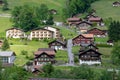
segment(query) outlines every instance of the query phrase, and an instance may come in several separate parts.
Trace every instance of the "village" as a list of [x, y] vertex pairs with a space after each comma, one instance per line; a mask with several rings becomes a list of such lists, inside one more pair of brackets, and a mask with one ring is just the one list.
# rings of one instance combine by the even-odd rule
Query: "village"
[[[80, 14], [70, 17], [69, 17], [63, 21], [59, 21], [53, 20], [53, 24], [51, 25], [43, 25], [40, 27], [35, 28], [31, 28], [26, 31], [24, 27], [23, 29], [19, 27], [13, 26], [12, 25], [4, 29], [3, 33], [0, 32], [0, 38], [1, 38], [0, 42], [0, 46], [1, 52], [0, 50], [1, 65], [3, 69], [7, 68], [11, 68], [15, 66], [22, 67], [26, 72], [30, 72], [31, 76], [30, 75], [29, 80], [62, 80], [65, 78], [61, 79], [59, 76], [59, 79], [52, 79], [57, 77], [51, 77], [47, 75], [44, 77], [43, 75], [41, 76], [42, 73], [46, 73], [41, 69], [46, 65], [50, 65], [55, 67], [55, 69], [60, 69], [66, 72], [70, 70], [75, 67], [84, 66], [90, 67], [90, 69], [94, 69], [99, 72], [103, 69], [107, 70], [108, 72], [111, 71], [112, 72], [114, 68], [116, 74], [119, 70], [118, 65], [112, 64], [111, 55], [114, 49], [116, 40], [109, 38], [110, 32], [108, 27], [109, 27], [110, 22], [108, 22], [108, 24], [106, 19], [98, 15], [95, 9], [92, 9], [91, 12], [87, 13]], [[115, 8], [119, 8], [120, 4], [120, 2], [118, 1], [112, 1], [111, 5], [110, 6]], [[56, 9], [50, 9], [49, 12], [53, 15], [59, 14]], [[47, 24], [48, 22], [44, 20], [43, 19], [42, 24]], [[83, 80], [78, 78], [74, 78], [70, 80]], [[114, 79], [111, 80], [119, 80], [118, 76], [117, 78], [113, 76]], [[5, 47], [9, 45], [8, 49], [6, 48], [4, 51], [4, 47]], [[0, 4], [3, 4], [2, 0], [1, 0]], [[6, 18], [11, 17], [13, 17], [11, 15]], [[85, 15], [84, 18], [80, 16]], [[87, 80], [92, 80], [92, 79], [84, 79]], [[93, 80], [97, 80], [98, 79], [94, 79]], [[106, 80], [108, 79], [104, 79], [102, 80]], [[1, 17], [7, 17], [5, 16], [4, 16]]]

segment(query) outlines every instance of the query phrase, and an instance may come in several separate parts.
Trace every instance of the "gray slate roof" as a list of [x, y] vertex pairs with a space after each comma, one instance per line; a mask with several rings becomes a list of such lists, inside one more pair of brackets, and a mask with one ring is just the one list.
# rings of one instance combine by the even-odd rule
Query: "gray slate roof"
[[15, 52], [11, 51], [2, 51], [1, 53], [0, 51], [0, 56], [12, 56], [12, 55], [16, 56]]

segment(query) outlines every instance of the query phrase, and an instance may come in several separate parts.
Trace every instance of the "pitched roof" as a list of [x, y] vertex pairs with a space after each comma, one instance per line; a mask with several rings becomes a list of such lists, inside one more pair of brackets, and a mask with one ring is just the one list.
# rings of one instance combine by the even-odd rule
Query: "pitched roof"
[[81, 34], [85, 37], [88, 38], [93, 38], [95, 36], [92, 34]]
[[14, 29], [23, 31], [23, 30], [19, 28], [13, 27], [14, 28], [5, 29], [7, 30], [5, 31]]
[[80, 24], [85, 23], [91, 25], [93, 24], [87, 21], [82, 21], [77, 24]]
[[65, 46], [67, 44], [64, 42], [59, 40], [55, 40], [47, 44], [50, 44], [56, 42], [57, 42]]
[[55, 55], [56, 52], [55, 49], [49, 48], [39, 48], [38, 51], [37, 51], [33, 54], [37, 55], [41, 55], [39, 54], [45, 53], [49, 55]]
[[86, 53], [87, 52], [92, 51], [100, 55], [103, 55], [97, 51], [93, 49], [89, 49], [87, 50], [86, 50], [82, 52], [80, 52], [79, 56]]
[[11, 51], [2, 51], [1, 53], [0, 51], [0, 56], [12, 56], [12, 55], [16, 56], [15, 52]]
[[99, 17], [91, 17], [87, 20], [92, 21], [101, 21], [103, 19]]
[[66, 20], [71, 21], [80, 21], [82, 19], [74, 17], [73, 18], [69, 18]]
[[37, 28], [30, 30], [33, 31], [40, 30], [44, 30], [48, 31], [53, 32], [53, 31], [47, 29], [41, 28]]

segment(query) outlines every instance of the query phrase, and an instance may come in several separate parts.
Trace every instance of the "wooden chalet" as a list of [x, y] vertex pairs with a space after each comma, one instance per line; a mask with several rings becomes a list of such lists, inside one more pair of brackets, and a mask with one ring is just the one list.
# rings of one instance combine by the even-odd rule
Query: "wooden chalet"
[[73, 46], [74, 45], [88, 45], [92, 43], [94, 43], [94, 35], [92, 34], [81, 34], [76, 37], [72, 39]]
[[92, 25], [93, 24], [87, 21], [82, 21], [76, 25], [78, 26], [76, 27], [91, 27]]
[[72, 18], [68, 18], [67, 21], [70, 27], [71, 26], [75, 26], [79, 24], [82, 20], [81, 18], [74, 17]]
[[94, 28], [87, 31], [88, 34], [94, 34], [95, 37], [105, 37], [107, 35], [106, 31], [98, 29], [99, 28]]
[[66, 42], [61, 41], [57, 40], [55, 40], [53, 41], [49, 43], [48, 42], [49, 48], [52, 48], [56, 50], [64, 50], [65, 49], [67, 45], [66, 46]]
[[103, 19], [99, 17], [89, 17], [88, 20], [89, 22], [94, 23], [95, 23], [99, 26], [104, 26]]
[[81, 32], [79, 33], [87, 33], [88, 29], [88, 27], [79, 27], [79, 29], [77, 29]]
[[88, 49], [86, 50], [81, 52], [80, 50], [79, 55], [79, 63], [82, 64], [86, 64], [90, 65], [97, 64], [101, 64], [101, 56], [102, 54], [97, 51], [93, 49]]
[[81, 46], [80, 51], [83, 51], [87, 49], [92, 49], [96, 51], [98, 51], [98, 47], [95, 46], [97, 45], [90, 43], [92, 44], [86, 45], [88, 46], [80, 45]]
[[113, 1], [113, 6], [120, 6], [120, 2], [119, 1], [115, 1], [114, 3]]
[[38, 51], [37, 50], [34, 54], [35, 58], [34, 56], [34, 64], [35, 68], [36, 68], [41, 65], [48, 63], [53, 63], [51, 64], [55, 63], [55, 58], [54, 60], [56, 52], [54, 49], [50, 48], [39, 48]]

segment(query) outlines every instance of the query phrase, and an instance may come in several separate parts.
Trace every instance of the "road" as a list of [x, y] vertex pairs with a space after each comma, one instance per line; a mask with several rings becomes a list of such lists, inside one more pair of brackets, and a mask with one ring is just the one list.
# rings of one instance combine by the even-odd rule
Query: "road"
[[73, 47], [72, 43], [72, 39], [69, 39], [67, 44], [67, 48], [68, 56], [69, 60], [67, 61], [69, 61], [68, 64], [69, 65], [74, 66], [74, 56], [72, 52], [72, 45]]

